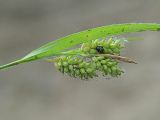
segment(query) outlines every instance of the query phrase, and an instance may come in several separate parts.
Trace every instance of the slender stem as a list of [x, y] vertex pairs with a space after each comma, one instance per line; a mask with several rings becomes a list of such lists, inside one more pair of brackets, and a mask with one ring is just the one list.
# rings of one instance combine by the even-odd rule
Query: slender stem
[[[59, 53], [54, 56], [61, 55], [80, 55], [86, 57], [96, 56], [100, 56], [109, 57], [116, 60], [123, 61], [124, 62], [137, 64], [138, 63], [133, 60], [127, 57], [120, 56], [120, 55], [106, 54], [88, 54], [90, 55], [83, 54], [79, 52], [80, 53], [74, 52], [62, 52], [64, 53]], [[55, 62], [55, 59], [44, 59], [47, 60], [49, 62]]]
[[100, 54], [96, 56], [100, 56], [111, 57], [113, 59], [114, 59], [125, 62], [129, 63], [133, 63], [136, 64], [138, 63], [133, 60], [127, 57], [124, 57], [119, 55], [105, 54]]

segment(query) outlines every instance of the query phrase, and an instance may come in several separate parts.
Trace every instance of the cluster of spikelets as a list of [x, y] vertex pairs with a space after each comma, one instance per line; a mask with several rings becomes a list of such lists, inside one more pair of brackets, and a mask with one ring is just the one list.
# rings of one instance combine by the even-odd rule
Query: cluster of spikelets
[[[121, 51], [122, 48], [124, 48], [124, 41], [123, 39], [113, 38], [109, 38], [108, 40], [104, 39], [100, 40], [97, 39], [90, 42], [89, 42], [82, 44], [82, 47], [81, 48], [84, 53], [89, 54], [95, 54], [99, 53], [110, 54], [115, 54], [119, 55]], [[98, 51], [97, 48], [98, 46], [98, 48], [103, 47], [103, 50], [102, 51]]]
[[73, 77], [77, 77], [85, 80], [90, 78], [97, 77], [100, 71], [104, 76], [109, 76], [116, 77], [120, 76], [123, 72], [123, 70], [119, 67], [119, 63], [117, 60], [113, 59], [110, 57], [103, 56], [103, 54], [120, 55], [121, 49], [124, 48], [124, 41], [118, 39], [108, 38], [110, 39], [100, 40], [94, 40], [90, 42], [83, 43], [80, 49], [79, 47], [79, 50], [87, 56], [73, 55], [56, 57], [54, 60], [56, 68], [60, 71], [60, 72], [65, 73]]

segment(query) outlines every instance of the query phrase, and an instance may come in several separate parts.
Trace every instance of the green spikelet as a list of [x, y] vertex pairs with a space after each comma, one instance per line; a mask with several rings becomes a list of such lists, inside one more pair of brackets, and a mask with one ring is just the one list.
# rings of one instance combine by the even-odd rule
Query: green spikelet
[[98, 46], [99, 46], [103, 47], [104, 51], [103, 53], [106, 54], [115, 54], [119, 55], [121, 51], [122, 48], [124, 48], [123, 42], [118, 39], [109, 38], [108, 40], [102, 39], [104, 40], [97, 40], [99, 39], [93, 40], [90, 42], [89, 42], [82, 44], [81, 50], [85, 53], [88, 54], [95, 54], [99, 52], [96, 50], [97, 45]]
[[65, 73], [73, 77], [77, 77], [83, 79], [94, 78], [92, 77], [96, 76], [96, 69], [94, 69], [94, 68], [91, 63], [92, 62], [88, 62], [84, 60], [81, 58], [70, 56], [63, 56], [61, 57], [55, 58], [55, 65], [58, 70], [63, 73]]
[[[100, 72], [105, 76], [117, 77], [121, 75], [123, 72], [123, 71], [119, 65], [118, 61], [115, 60], [111, 58], [102, 56], [92, 56], [87, 59], [83, 56], [77, 56], [79, 55], [74, 56], [64, 56], [56, 57], [54, 61], [55, 61], [55, 65], [57, 69], [61, 72], [65, 74], [67, 74], [73, 77], [80, 78], [85, 80], [98, 76], [97, 74]], [[121, 49], [124, 48], [124, 44], [118, 39], [109, 38], [108, 40], [102, 39], [104, 40], [99, 40], [97, 39], [90, 42], [83, 43], [80, 49], [80, 51], [84, 53], [89, 55], [91, 54], [95, 55], [100, 54], [107, 54], [120, 55]], [[97, 47], [101, 48], [100, 52]]]

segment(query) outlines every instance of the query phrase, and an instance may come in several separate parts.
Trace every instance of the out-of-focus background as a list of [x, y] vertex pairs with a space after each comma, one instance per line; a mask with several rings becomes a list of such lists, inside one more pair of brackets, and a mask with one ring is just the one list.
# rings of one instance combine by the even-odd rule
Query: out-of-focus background
[[[160, 120], [160, 76], [159, 72], [160, 64], [160, 49], [160, 32], [145, 32], [127, 35], [133, 37], [140, 37], [145, 39], [127, 44], [127, 48], [123, 53], [124, 56], [128, 56], [137, 60], [138, 64], [137, 65], [124, 63], [122, 65], [126, 71], [120, 78], [115, 78], [108, 80], [101, 77], [92, 81], [84, 81], [64, 76], [56, 70], [52, 63], [48, 63], [44, 61], [39, 61], [20, 65], [4, 71], [0, 71], [0, 120], [107, 120]], [[34, 49], [39, 47], [44, 44], [60, 37], [89, 28], [116, 23], [137, 22], [155, 22], [160, 23], [160, 0], [0, 0], [0, 64], [7, 63], [22, 57]]]

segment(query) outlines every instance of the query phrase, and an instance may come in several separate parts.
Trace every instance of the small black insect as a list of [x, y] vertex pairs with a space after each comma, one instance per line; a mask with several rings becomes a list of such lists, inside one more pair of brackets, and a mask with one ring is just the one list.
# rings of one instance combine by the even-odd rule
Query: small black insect
[[97, 52], [101, 54], [104, 53], [104, 47], [102, 46], [96, 46], [96, 48]]

